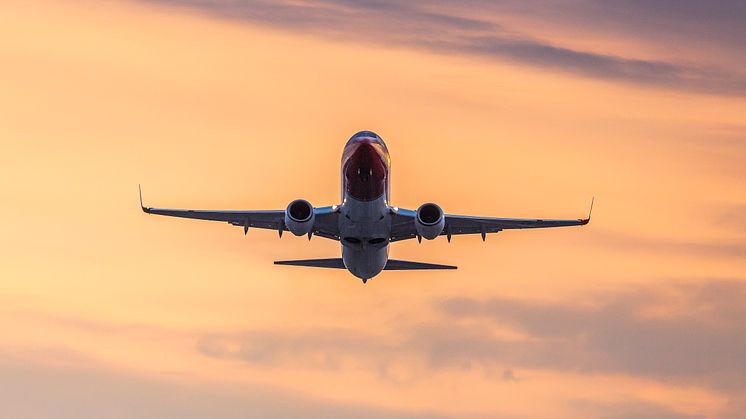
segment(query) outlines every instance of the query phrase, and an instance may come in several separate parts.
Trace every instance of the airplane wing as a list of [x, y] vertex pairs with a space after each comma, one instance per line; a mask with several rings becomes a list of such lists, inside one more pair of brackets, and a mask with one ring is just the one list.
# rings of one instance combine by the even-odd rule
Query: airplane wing
[[[200, 210], [178, 209], [156, 208], [144, 206], [142, 202], [142, 194], [140, 191], [140, 203], [142, 210], [146, 213], [151, 214], [185, 218], [226, 222], [233, 225], [243, 227], [246, 234], [250, 227], [274, 230], [281, 236], [283, 231], [288, 231], [284, 223], [285, 210]], [[338, 214], [332, 206], [314, 208], [315, 218], [312, 234], [317, 236], [339, 241], [338, 220]]]
[[[440, 235], [446, 235], [449, 241], [452, 235], [473, 234], [481, 234], [484, 241], [487, 233], [496, 233], [502, 230], [511, 229], [542, 228], [585, 225], [589, 223], [591, 214], [589, 211], [588, 218], [572, 219], [530, 219], [481, 217], [445, 214], [445, 226]], [[416, 211], [398, 208], [392, 216], [391, 242], [409, 239], [417, 237], [414, 220], [416, 216]], [[590, 207], [592, 212], [593, 200]]]

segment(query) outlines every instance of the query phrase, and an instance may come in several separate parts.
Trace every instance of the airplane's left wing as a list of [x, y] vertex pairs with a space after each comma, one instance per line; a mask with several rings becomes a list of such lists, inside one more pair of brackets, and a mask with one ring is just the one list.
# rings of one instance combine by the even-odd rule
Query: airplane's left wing
[[[484, 240], [487, 233], [495, 233], [503, 230], [510, 229], [544, 228], [587, 225], [590, 220], [590, 212], [588, 218], [570, 219], [534, 219], [482, 217], [444, 214], [444, 228], [440, 235], [448, 236], [449, 242], [452, 235], [475, 234], [481, 234]], [[416, 211], [398, 208], [394, 213], [391, 234], [391, 242], [409, 239], [417, 237], [415, 226]]]
[[[281, 236], [283, 231], [288, 231], [284, 222], [285, 210], [200, 210], [178, 209], [156, 208], [143, 206], [142, 195], [140, 192], [140, 206], [145, 213], [175, 217], [226, 222], [233, 225], [243, 227], [245, 232], [250, 228], [258, 228], [276, 230]], [[311, 234], [339, 241], [337, 213], [332, 206], [314, 208], [315, 218]]]

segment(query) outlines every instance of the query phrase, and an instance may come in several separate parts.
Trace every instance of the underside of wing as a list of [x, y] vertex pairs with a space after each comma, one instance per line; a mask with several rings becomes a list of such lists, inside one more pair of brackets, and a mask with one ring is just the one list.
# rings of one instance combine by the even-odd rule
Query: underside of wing
[[[544, 219], [504, 218], [469, 216], [444, 214], [444, 227], [440, 235], [446, 235], [450, 241], [451, 235], [476, 234], [481, 234], [483, 238], [489, 233], [494, 233], [508, 229], [544, 228], [574, 226], [579, 226], [589, 224], [591, 214], [590, 211], [587, 218], [569, 219]], [[415, 224], [416, 211], [405, 209], [397, 209], [392, 217], [391, 242], [414, 238], [418, 236]], [[592, 200], [591, 205], [591, 212], [593, 205]]]
[[[140, 191], [140, 204], [143, 211], [149, 214], [195, 219], [226, 222], [232, 225], [243, 227], [245, 234], [251, 228], [258, 228], [278, 231], [280, 235], [289, 229], [285, 225], [285, 210], [200, 210], [157, 208], [143, 206], [141, 193]], [[339, 240], [338, 223], [337, 219], [338, 215], [333, 206], [314, 208], [314, 221], [311, 234], [334, 240]]]

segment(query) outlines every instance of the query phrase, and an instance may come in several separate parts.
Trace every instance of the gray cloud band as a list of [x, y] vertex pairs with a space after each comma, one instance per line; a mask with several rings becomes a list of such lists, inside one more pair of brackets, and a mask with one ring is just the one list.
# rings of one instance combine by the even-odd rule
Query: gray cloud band
[[[441, 317], [434, 323], [412, 325], [399, 331], [397, 336], [373, 336], [356, 330], [340, 329], [308, 330], [302, 333], [286, 333], [274, 331], [253, 331], [238, 335], [214, 335], [202, 337], [197, 347], [204, 354], [216, 358], [238, 359], [258, 365], [302, 365], [313, 368], [334, 369], [352, 362], [378, 371], [384, 380], [389, 364], [419, 358], [429, 368], [482, 368], [486, 370], [509, 368], [540, 368], [564, 371], [621, 373], [678, 383], [705, 384], [715, 389], [730, 391], [746, 388], [746, 337], [741, 324], [746, 315], [746, 280], [680, 284], [591, 297], [586, 305], [574, 301], [552, 303], [496, 298], [484, 300], [468, 298], [451, 298], [435, 304]], [[488, 329], [485, 322], [503, 325], [527, 335], [527, 339], [503, 339], [484, 332]], [[521, 379], [520, 370], [510, 372], [510, 379]]]
[[[512, 62], [553, 71], [567, 72], [597, 79], [628, 82], [660, 87], [724, 95], [746, 95], [746, 76], [719, 68], [671, 62], [645, 60], [571, 49], [507, 31], [492, 17], [504, 10], [526, 12], [542, 10], [535, 3], [533, 7], [511, 2], [506, 2], [500, 7], [486, 5], [474, 0], [460, 5], [458, 9], [437, 3], [374, 1], [347, 1], [323, 0], [307, 2], [244, 0], [141, 0], [146, 2], [188, 8], [223, 18], [234, 19], [322, 36], [355, 41], [422, 48], [446, 54], [465, 54]], [[654, 20], [663, 5], [630, 2], [628, 12], [645, 13], [646, 7], [653, 8], [647, 20]], [[598, 6], [576, 11], [589, 19], [608, 17], [609, 13], [604, 13], [604, 7]], [[463, 17], [470, 8], [482, 7], [485, 11], [480, 18]], [[727, 13], [717, 13], [710, 11], [712, 20], [732, 21]], [[634, 30], [623, 22], [611, 21], [624, 30]], [[570, 26], [574, 20], [563, 15], [564, 22]], [[654, 24], [639, 28], [644, 34]], [[692, 2], [693, 14], [698, 10]], [[542, 8], [554, 10], [549, 4]], [[660, 24], [667, 22], [658, 18]]]

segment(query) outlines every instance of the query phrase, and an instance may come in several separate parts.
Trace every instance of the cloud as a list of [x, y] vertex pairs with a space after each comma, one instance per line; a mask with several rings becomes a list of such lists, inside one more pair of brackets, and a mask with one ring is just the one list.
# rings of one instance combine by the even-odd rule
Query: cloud
[[703, 418], [706, 416], [679, 413], [653, 403], [636, 400], [631, 401], [612, 403], [601, 403], [585, 401], [575, 403], [577, 408], [586, 415], [592, 415], [604, 419], [626, 419], [630, 418], [641, 419], [692, 419]]
[[[619, 251], [645, 252], [649, 254], [671, 254], [676, 255], [740, 260], [746, 257], [746, 242], [742, 239], [733, 239], [725, 241], [692, 241], [672, 240], [661, 238], [649, 238], [609, 231], [600, 231], [595, 233], [592, 239], [594, 246], [604, 246]], [[722, 217], [708, 215], [707, 223], [717, 223]], [[740, 214], [729, 219], [730, 223], [738, 225], [741, 221]]]
[[218, 358], [229, 359], [237, 359], [257, 365], [268, 366], [292, 366], [336, 370], [348, 359], [354, 359], [370, 365], [376, 359], [394, 354], [396, 346], [384, 343], [385, 339], [348, 329], [322, 328], [293, 333], [270, 331], [249, 331], [239, 334], [212, 334], [201, 337], [197, 344], [198, 350], [203, 354]]
[[[746, 336], [742, 331], [742, 321], [746, 316], [746, 281], [715, 281], [702, 284], [672, 285], [668, 287], [643, 289], [614, 295], [597, 297], [584, 304], [580, 301], [559, 303], [521, 301], [499, 298], [484, 300], [457, 298], [444, 301], [442, 306], [445, 311], [459, 318], [481, 318], [512, 327], [531, 336], [533, 343], [526, 345], [524, 354], [510, 353], [516, 364], [582, 371], [613, 372], [693, 383], [705, 381], [716, 388], [746, 388]], [[487, 344], [497, 345], [495, 341], [487, 340]]]
[[[176, 379], [150, 378], [114, 370], [92, 362], [64, 366], [50, 364], [49, 359], [44, 363], [5, 354], [0, 365], [0, 404], [3, 417], [34, 419], [53, 418], [57, 419], [114, 418], [222, 418], [226, 419], [254, 417], [271, 418], [301, 417], [308, 418], [330, 418], [343, 417], [372, 418], [391, 417], [395, 418], [438, 417], [430, 413], [402, 412], [374, 407], [317, 400], [261, 385], [243, 384], [239, 387], [201, 380], [196, 377], [183, 376]], [[45, 354], [53, 357], [53, 350]]]
[[[619, 7], [594, 4], [579, 7], [576, 2], [570, 2], [563, 8], [545, 2], [530, 2], [527, 6], [517, 2], [506, 2], [498, 6], [476, 0], [468, 1], [457, 6], [448, 3], [398, 2], [383, 0], [363, 0], [347, 2], [334, 0], [319, 0], [310, 2], [249, 0], [141, 0], [150, 3], [187, 8], [216, 16], [336, 39], [410, 47], [450, 54], [479, 56], [556, 71], [573, 73], [593, 78], [728, 95], [746, 95], [746, 75], [713, 66], [641, 59], [569, 48], [506, 28], [501, 22], [501, 13], [526, 14], [566, 25], [593, 25], [597, 19], [615, 21]], [[650, 16], [663, 10], [680, 10], [676, 4], [660, 1], [649, 6], [640, 2], [628, 2], [627, 14], [638, 13], [646, 18], [641, 25], [645, 28], [656, 28]], [[716, 27], [722, 21], [732, 21], [732, 14], [710, 12], [711, 27]], [[701, 16], [702, 8], [688, 1], [690, 22]], [[578, 15], [585, 16], [586, 22], [578, 22], [565, 9], [577, 10]], [[619, 24], [633, 35], [638, 28], [624, 21]], [[473, 10], [483, 10], [479, 15], [473, 17]], [[741, 7], [734, 6], [735, 12], [741, 13]]]
[[732, 47], [735, 54], [743, 55], [743, 51], [737, 51], [738, 40], [746, 38], [746, 30], [742, 23], [746, 17], [746, 4], [738, 0], [716, 0], [708, 2], [702, 2], [695, 0], [625, 0], [614, 2], [607, 2], [595, 0], [587, 3], [567, 1], [550, 6], [550, 10], [556, 11], [561, 7], [566, 8], [562, 18], [567, 21], [574, 21], [599, 28], [638, 36], [643, 35], [649, 38], [659, 38], [671, 41], [684, 41], [693, 46], [700, 46], [706, 44]]
[[741, 205], [732, 205], [722, 209], [715, 217], [713, 225], [738, 233], [746, 233], [746, 204]]
[[[520, 375], [520, 368], [534, 368], [581, 373], [618, 373], [676, 383], [703, 384], [727, 391], [746, 388], [746, 337], [741, 324], [746, 315], [746, 281], [724, 280], [641, 288], [624, 292], [588, 296], [571, 301], [545, 302], [495, 297], [489, 299], [451, 298], [435, 303], [440, 316], [435, 322], [403, 326], [391, 336], [374, 336], [361, 331], [342, 329], [312, 329], [299, 332], [265, 331], [203, 336], [197, 346], [204, 355], [227, 359], [237, 359], [259, 366], [302, 366], [321, 369], [333, 369], [351, 365], [363, 366], [381, 372], [381, 378], [389, 378], [386, 373], [391, 364], [421, 365], [412, 367], [411, 379], [423, 378], [433, 369], [474, 369], [510, 371], [506, 374], [493, 374], [496, 379], [511, 379]], [[491, 335], [489, 323], [507, 327], [525, 335], [523, 339], [509, 339]]]

